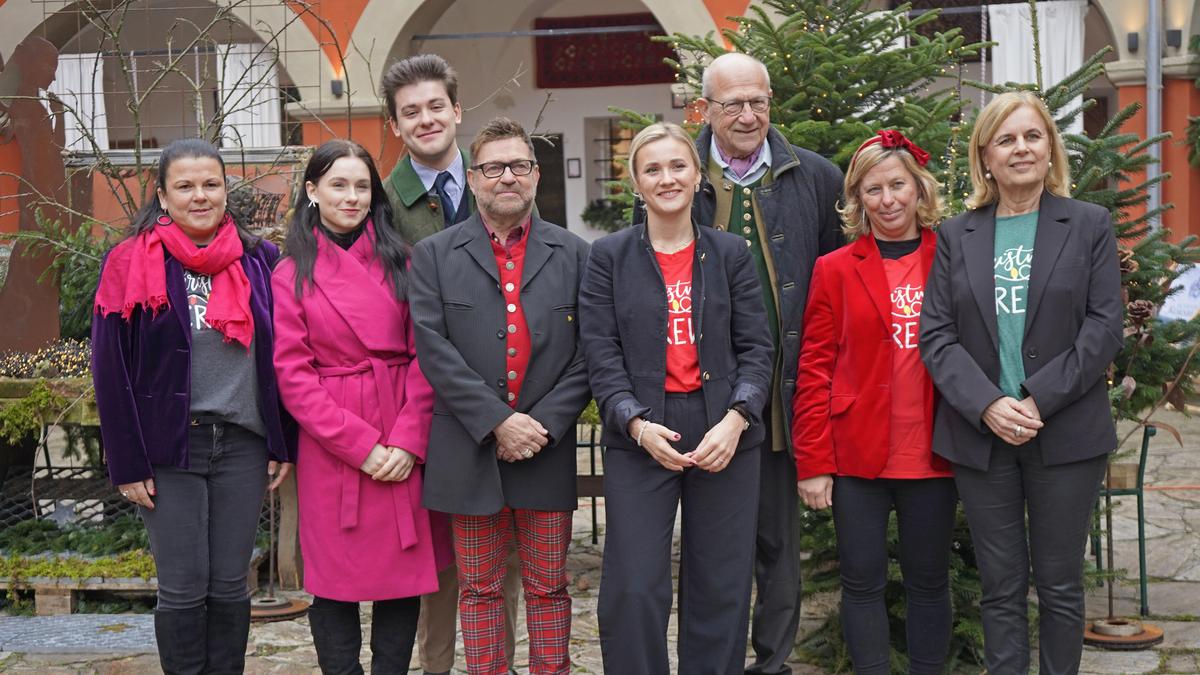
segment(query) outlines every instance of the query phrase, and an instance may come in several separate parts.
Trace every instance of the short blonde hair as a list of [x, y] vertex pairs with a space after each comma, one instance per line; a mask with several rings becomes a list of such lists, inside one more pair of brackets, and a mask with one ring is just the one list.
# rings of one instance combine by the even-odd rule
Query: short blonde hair
[[689, 150], [689, 155], [696, 169], [700, 171], [700, 162], [698, 153], [695, 146], [695, 142], [689, 134], [678, 124], [667, 122], [657, 122], [643, 129], [635, 136], [630, 145], [628, 162], [631, 177], [636, 179], [637, 173], [636, 158], [641, 149], [648, 144], [661, 140], [670, 139], [682, 142]]
[[903, 148], [885, 148], [876, 142], [859, 150], [852, 160], [844, 179], [844, 204], [837, 209], [843, 220], [842, 231], [849, 242], [869, 233], [870, 224], [858, 193], [862, 182], [869, 171], [888, 158], [897, 157], [907, 171], [912, 175], [918, 189], [917, 221], [920, 228], [931, 228], [940, 222], [944, 214], [944, 206], [940, 194], [940, 185], [929, 171], [918, 163], [912, 154]]
[[994, 179], [989, 178], [984, 162], [984, 149], [991, 141], [1004, 121], [1021, 106], [1030, 106], [1041, 119], [1051, 140], [1050, 166], [1044, 181], [1045, 188], [1053, 194], [1064, 197], [1070, 197], [1070, 182], [1069, 161], [1063, 140], [1056, 123], [1042, 99], [1032, 91], [1016, 91], [999, 94], [981, 111], [977, 119], [969, 141], [970, 177], [975, 191], [966, 203], [967, 208], [974, 209], [995, 203], [999, 198], [999, 191]]

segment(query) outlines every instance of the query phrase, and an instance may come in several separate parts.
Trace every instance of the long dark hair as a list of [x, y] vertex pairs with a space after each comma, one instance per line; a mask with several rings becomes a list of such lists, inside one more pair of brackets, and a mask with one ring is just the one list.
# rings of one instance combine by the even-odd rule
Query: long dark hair
[[[225, 164], [217, 148], [207, 141], [199, 138], [186, 138], [173, 141], [162, 149], [158, 163], [155, 184], [156, 188], [166, 193], [166, 179], [170, 165], [177, 159], [186, 158], [210, 158], [216, 160], [221, 168], [222, 179], [225, 180]], [[134, 216], [127, 233], [129, 238], [154, 228], [160, 216], [169, 214], [161, 207], [157, 194], [151, 194]], [[261, 239], [248, 231], [235, 218], [234, 222], [244, 249], [248, 252], [257, 246]]]
[[[317, 184], [337, 160], [346, 157], [356, 157], [365, 163], [369, 171], [371, 184], [371, 202], [368, 216], [374, 224], [373, 244], [375, 257], [383, 266], [397, 299], [403, 301], [406, 297], [407, 284], [406, 269], [409, 256], [409, 246], [392, 226], [393, 212], [379, 173], [371, 156], [362, 146], [351, 140], [337, 139], [325, 142], [315, 150], [305, 169], [304, 182]], [[285, 241], [285, 255], [292, 258], [296, 267], [295, 280], [295, 291], [297, 299], [301, 297], [304, 283], [313, 284], [313, 270], [317, 252], [317, 241], [314, 232], [320, 225], [319, 208], [311, 205], [305, 189], [299, 189]], [[371, 236], [369, 232], [361, 236]]]

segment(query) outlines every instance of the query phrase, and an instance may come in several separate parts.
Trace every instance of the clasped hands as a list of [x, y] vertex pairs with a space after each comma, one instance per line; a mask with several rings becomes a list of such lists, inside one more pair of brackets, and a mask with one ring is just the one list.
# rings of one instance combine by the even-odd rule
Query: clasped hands
[[402, 448], [387, 446], [377, 443], [372, 449], [360, 467], [360, 470], [369, 475], [373, 479], [379, 481], [403, 481], [408, 478], [416, 461], [415, 456]]
[[1041, 419], [1040, 413], [1032, 397], [1027, 397], [1019, 401], [1012, 397], [1004, 396], [991, 403], [983, 412], [982, 419], [995, 435], [1010, 445], [1019, 446], [1033, 439], [1044, 425]]
[[681, 441], [681, 435], [663, 425], [647, 421], [640, 417], [633, 418], [629, 423], [626, 430], [630, 437], [640, 441], [640, 445], [661, 465], [668, 470], [678, 472], [693, 466], [715, 473], [727, 468], [736, 450], [741, 435], [745, 428], [745, 419], [738, 413], [730, 409], [721, 421], [708, 430], [694, 451], [683, 453], [678, 453], [670, 443]]
[[493, 429], [496, 445], [496, 455], [498, 459], [511, 463], [532, 458], [550, 443], [549, 431], [539, 422], [527, 414], [514, 412]]

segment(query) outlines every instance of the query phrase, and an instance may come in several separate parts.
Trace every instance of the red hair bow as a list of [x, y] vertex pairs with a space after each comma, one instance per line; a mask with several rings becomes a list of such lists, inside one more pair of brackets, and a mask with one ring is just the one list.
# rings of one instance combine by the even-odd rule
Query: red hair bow
[[921, 167], [925, 167], [931, 157], [928, 152], [918, 146], [897, 130], [887, 129], [889, 130], [881, 130], [861, 144], [855, 153], [855, 157], [866, 147], [878, 143], [885, 149], [894, 149], [899, 148], [908, 151]]

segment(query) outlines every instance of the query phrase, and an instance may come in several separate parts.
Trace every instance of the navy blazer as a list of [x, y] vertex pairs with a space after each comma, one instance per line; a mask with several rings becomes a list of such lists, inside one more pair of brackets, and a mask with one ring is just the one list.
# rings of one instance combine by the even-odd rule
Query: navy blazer
[[[602, 440], [608, 446], [630, 449], [638, 447], [626, 430], [631, 419], [640, 416], [659, 424], [664, 420], [668, 309], [665, 283], [643, 223], [601, 238], [592, 247], [579, 296], [580, 327], [593, 395], [598, 403], [604, 425]], [[739, 449], [761, 444], [766, 434], [760, 419], [772, 376], [773, 350], [755, 264], [742, 236], [694, 226], [696, 239], [692, 287], [693, 321], [701, 372], [701, 384], [710, 428], [722, 419], [731, 405], [744, 404], [755, 420], [750, 429], [740, 437]]]
[[[126, 484], [154, 477], [153, 464], [185, 468], [189, 467], [188, 438], [191, 374], [190, 349], [192, 339], [182, 264], [165, 251], [168, 310], [151, 314], [138, 307], [127, 322], [117, 313], [92, 317], [92, 371], [107, 469], [113, 484]], [[270, 275], [279, 254], [277, 246], [263, 239], [255, 248], [242, 256], [242, 265], [251, 286], [250, 304], [254, 322], [253, 345], [260, 409], [267, 432], [267, 445], [270, 459], [293, 463], [295, 455], [285, 440], [284, 421], [273, 363], [273, 307]]]
[[[1031, 442], [1040, 444], [1046, 465], [1064, 464], [1106, 454], [1117, 446], [1106, 381], [1106, 371], [1123, 344], [1123, 307], [1116, 242], [1109, 212], [1102, 207], [1044, 192], [1040, 202], [1022, 345], [1025, 379], [1021, 387], [1033, 398], [1045, 425]], [[994, 270], [995, 204], [964, 213], [945, 222], [938, 231], [936, 257], [926, 287], [920, 322], [920, 354], [942, 397], [936, 410], [933, 451], [950, 461], [983, 471], [989, 466], [994, 436], [981, 418], [984, 409], [1005, 394], [998, 388], [999, 367]]]

